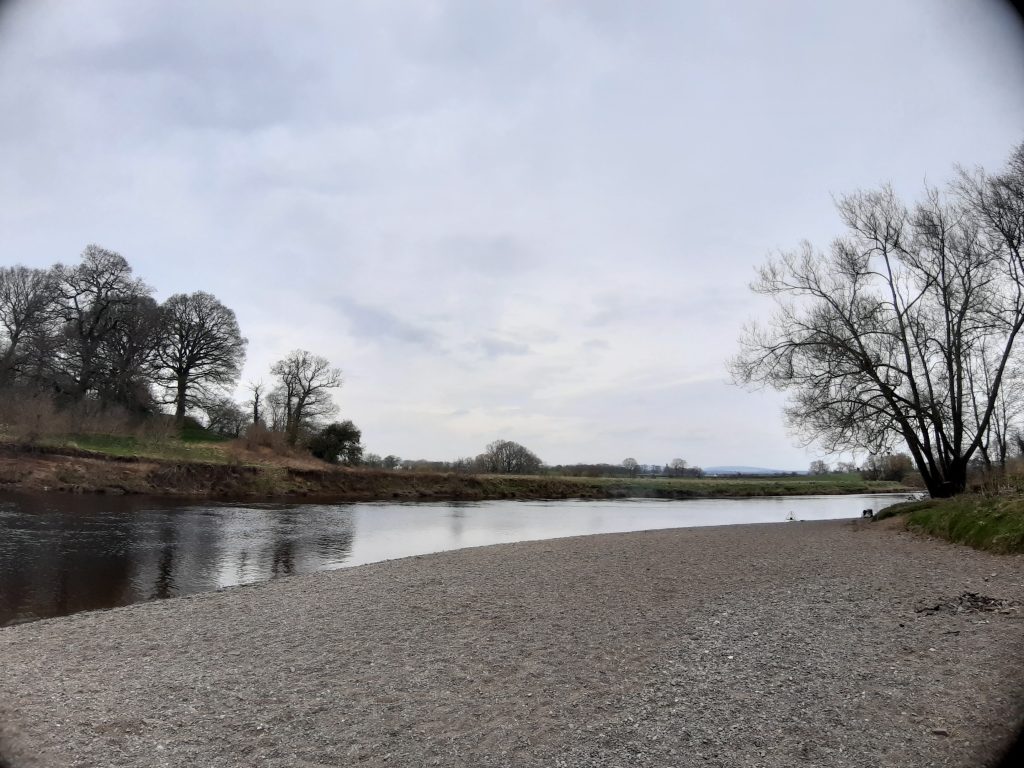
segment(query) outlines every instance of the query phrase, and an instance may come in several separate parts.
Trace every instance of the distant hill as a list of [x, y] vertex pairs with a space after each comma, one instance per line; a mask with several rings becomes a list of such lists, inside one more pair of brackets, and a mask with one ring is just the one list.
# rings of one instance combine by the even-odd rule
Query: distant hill
[[704, 472], [708, 474], [727, 475], [725, 474], [775, 475], [790, 474], [794, 472], [798, 474], [806, 474], [806, 471], [784, 470], [774, 469], [759, 467], [735, 465], [731, 466], [704, 467]]

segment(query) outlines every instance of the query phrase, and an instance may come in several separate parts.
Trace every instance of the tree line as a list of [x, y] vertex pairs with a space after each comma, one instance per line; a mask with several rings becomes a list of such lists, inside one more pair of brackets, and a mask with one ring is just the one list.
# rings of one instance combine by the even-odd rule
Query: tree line
[[632, 463], [628, 459], [619, 464], [603, 463], [586, 463], [555, 465], [544, 464], [538, 456], [521, 444], [503, 439], [489, 443], [483, 452], [473, 457], [460, 458], [450, 461], [402, 459], [394, 455], [382, 457], [376, 454], [365, 454], [361, 464], [371, 468], [394, 470], [431, 472], [451, 472], [463, 474], [527, 474], [578, 477], [634, 477], [638, 476], [676, 478], [684, 477], [697, 478], [705, 476], [701, 467], [690, 466], [683, 459], [674, 459], [664, 465]]
[[159, 305], [153, 297], [153, 289], [135, 276], [126, 260], [117, 253], [90, 244], [77, 265], [58, 264], [46, 270], [17, 266], [0, 268], [0, 387], [48, 393], [63, 405], [77, 404], [88, 400], [119, 407], [132, 414], [149, 414], [164, 406], [171, 407], [179, 423], [190, 409], [204, 404], [222, 387], [234, 384], [244, 359], [247, 341], [241, 334], [234, 313], [209, 293], [175, 294]]
[[[242, 406], [232, 399], [246, 355], [247, 339], [243, 337], [234, 311], [208, 292], [177, 293], [158, 304], [152, 288], [136, 276], [126, 259], [118, 253], [89, 244], [77, 263], [41, 269], [22, 266], [0, 267], [0, 387], [7, 402], [42, 397], [51, 400], [56, 408], [72, 412], [95, 410], [115, 411], [137, 421], [170, 411], [179, 427], [189, 414], [203, 416], [211, 431], [237, 437], [251, 425], [283, 435], [288, 445], [308, 444], [337, 409], [330, 394], [342, 384], [341, 372], [325, 358], [297, 349], [271, 367], [271, 384], [249, 384], [250, 400]], [[346, 456], [355, 458], [359, 435], [352, 422], [342, 422], [327, 438], [342, 439]]]

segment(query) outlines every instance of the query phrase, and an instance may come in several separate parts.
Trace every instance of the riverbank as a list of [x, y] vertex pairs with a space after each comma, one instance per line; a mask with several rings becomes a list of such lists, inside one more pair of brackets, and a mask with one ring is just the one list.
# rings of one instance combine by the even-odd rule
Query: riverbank
[[686, 529], [553, 540], [448, 552], [9, 628], [0, 631], [0, 749], [14, 768], [93, 766], [322, 766], [335, 764], [482, 766], [795, 766], [975, 766], [983, 764], [1008, 740], [1022, 713], [1022, 562], [900, 532], [889, 525], [830, 521]]
[[828, 478], [792, 477], [747, 479], [587, 478], [535, 476], [476, 475], [338, 468], [313, 460], [210, 461], [161, 459], [144, 456], [107, 454], [66, 446], [30, 446], [0, 443], [0, 487], [7, 490], [121, 494], [241, 500], [259, 498], [308, 498], [333, 501], [537, 499], [595, 499], [632, 497], [682, 499], [691, 498], [876, 493], [909, 491], [899, 483], [866, 481], [855, 478]]
[[1024, 554], [1024, 496], [1018, 491], [1004, 494], [968, 494], [948, 499], [928, 499], [895, 505], [884, 510], [883, 518], [902, 516], [908, 527], [926, 534], [940, 537], [950, 541], [1001, 554]]

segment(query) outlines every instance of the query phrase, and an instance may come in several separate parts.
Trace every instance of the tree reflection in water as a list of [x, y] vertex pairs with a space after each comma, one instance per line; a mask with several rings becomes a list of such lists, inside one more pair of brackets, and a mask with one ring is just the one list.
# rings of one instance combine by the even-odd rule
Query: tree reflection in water
[[335, 505], [195, 503], [127, 497], [60, 495], [19, 495], [0, 492], [0, 625], [218, 589], [235, 585], [466, 546], [588, 534], [699, 525], [784, 521], [791, 511], [801, 520], [858, 517], [864, 507], [879, 509], [904, 497], [863, 496], [697, 500], [670, 502], [653, 499], [598, 502], [570, 501]]
[[343, 565], [352, 549], [355, 521], [350, 507], [308, 505], [198, 506], [173, 501], [93, 496], [0, 494], [0, 625], [195, 593]]

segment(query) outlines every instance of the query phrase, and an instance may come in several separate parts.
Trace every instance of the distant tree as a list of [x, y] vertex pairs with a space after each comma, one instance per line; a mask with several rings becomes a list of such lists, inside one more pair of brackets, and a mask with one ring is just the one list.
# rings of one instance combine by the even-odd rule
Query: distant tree
[[261, 404], [264, 393], [264, 385], [262, 381], [256, 382], [249, 382], [246, 387], [252, 396], [246, 404], [251, 407], [252, 416], [251, 421], [252, 424], [257, 424], [262, 422]]
[[286, 410], [286, 404], [287, 394], [283, 387], [279, 386], [267, 393], [264, 398], [264, 406], [260, 413], [268, 429], [272, 432], [285, 434], [287, 430], [287, 422], [290, 415]]
[[621, 462], [623, 467], [625, 468], [630, 477], [635, 477], [638, 471], [639, 465], [635, 458], [626, 458]]
[[684, 476], [687, 466], [687, 462], [683, 459], [679, 458], [675, 458], [670, 462], [671, 472], [672, 476]]
[[869, 456], [862, 471], [862, 475], [867, 479], [901, 482], [913, 473], [915, 467], [912, 460], [906, 453], [897, 453], [895, 454], [873, 455]]
[[350, 419], [339, 423], [333, 423], [327, 426], [309, 440], [309, 448], [313, 455], [331, 463], [341, 461], [346, 464], [354, 466], [360, 463], [362, 457], [361, 432]]
[[[460, 457], [451, 462], [450, 468], [453, 472], [461, 474], [470, 474], [478, 469], [476, 462], [472, 457]], [[397, 459], [399, 457], [389, 457]]]
[[158, 351], [162, 382], [169, 394], [168, 402], [174, 406], [176, 422], [181, 424], [188, 409], [192, 407], [202, 407], [206, 401], [217, 400], [222, 390], [235, 384], [244, 360], [247, 340], [242, 337], [234, 312], [225, 306], [211, 294], [202, 291], [189, 294], [174, 294], [162, 306], [162, 342]]
[[202, 409], [206, 417], [206, 429], [215, 434], [226, 437], [238, 438], [249, 423], [248, 413], [237, 403], [229, 397], [221, 397], [205, 404]]
[[382, 463], [383, 468], [390, 470], [394, 470], [400, 465], [401, 459], [397, 456], [389, 454], [383, 458]]
[[477, 462], [482, 471], [502, 474], [534, 474], [540, 469], [542, 463], [540, 459], [528, 449], [516, 442], [504, 440], [496, 440], [488, 445], [484, 454], [477, 457]]
[[331, 366], [327, 359], [301, 349], [294, 351], [274, 365], [271, 371], [278, 381], [278, 386], [274, 393], [283, 416], [284, 426], [290, 444], [295, 446], [302, 430], [310, 427], [319, 420], [330, 416], [338, 411], [331, 398], [331, 390], [342, 386], [341, 370]]
[[814, 475], [823, 475], [827, 474], [831, 471], [829, 464], [822, 460], [816, 460], [810, 463], [809, 474]]

